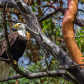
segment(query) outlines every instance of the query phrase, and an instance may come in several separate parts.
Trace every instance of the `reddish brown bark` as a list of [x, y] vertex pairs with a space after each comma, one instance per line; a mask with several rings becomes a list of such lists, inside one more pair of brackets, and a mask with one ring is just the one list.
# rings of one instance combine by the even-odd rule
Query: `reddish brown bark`
[[28, 34], [28, 30], [26, 33], [27, 37], [27, 49], [30, 49], [32, 53], [33, 57], [31, 57], [31, 54], [30, 56], [28, 52], [27, 51], [28, 56], [30, 59], [30, 60], [35, 62], [36, 65], [37, 63], [40, 59], [37, 51], [38, 51], [37, 47], [39, 46], [33, 47], [33, 45], [31, 43], [31, 36], [29, 32]]
[[73, 60], [74, 61], [78, 64], [83, 64], [82, 59], [83, 61], [83, 57], [82, 56], [81, 58], [82, 54], [76, 43], [74, 33], [74, 25], [75, 19], [77, 12], [78, 4], [78, 0], [68, 0], [68, 5], [66, 5], [70, 8], [69, 9], [65, 11], [64, 20], [63, 18], [62, 26], [63, 36], [69, 51], [70, 55]]

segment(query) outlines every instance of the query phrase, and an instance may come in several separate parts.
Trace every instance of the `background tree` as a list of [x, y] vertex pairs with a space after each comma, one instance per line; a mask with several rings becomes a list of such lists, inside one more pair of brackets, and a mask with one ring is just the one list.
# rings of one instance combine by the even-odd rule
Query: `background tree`
[[[58, 84], [64, 84], [62, 83], [70, 84], [72, 82], [76, 83], [80, 82], [80, 84], [83, 84], [83, 77], [80, 75], [83, 75], [82, 69], [80, 69], [79, 65], [74, 65], [75, 63], [71, 61], [70, 63], [70, 60], [72, 60], [68, 57], [69, 53], [63, 39], [62, 30], [62, 22], [65, 10], [68, 10], [67, 5], [67, 1], [63, 0], [46, 0], [48, 1], [42, 0], [35, 0], [37, 1], [31, 0], [22, 0], [27, 4], [26, 7], [29, 6], [31, 10], [35, 13], [40, 23], [40, 25], [38, 23], [32, 12], [29, 10], [28, 9], [24, 10], [23, 9], [25, 9], [25, 5], [24, 7], [23, 4], [23, 2], [19, 2], [17, 3], [18, 7], [13, 3], [14, 1], [14, 0], [11, 0], [11, 1], [7, 3], [6, 8], [7, 6], [6, 10], [7, 18], [6, 17], [7, 23], [7, 27], [10, 32], [10, 27], [11, 27], [17, 22], [19, 22], [26, 23], [28, 27], [29, 27], [33, 30], [32, 31], [27, 28], [28, 29], [30, 33], [29, 34], [27, 30], [27, 37], [28, 41], [26, 50], [25, 51], [24, 55], [20, 60], [18, 64], [21, 70], [22, 70], [25, 72], [38, 72], [44, 72], [48, 73], [47, 77], [44, 76], [46, 75], [40, 76], [39, 74], [39, 77], [34, 79], [30, 79], [22, 78], [22, 76], [19, 76], [18, 78], [19, 73], [18, 75], [15, 71], [14, 72], [11, 68], [10, 72], [10, 76], [9, 80], [4, 83], [19, 84], [40, 84]], [[81, 12], [83, 16], [83, 9], [78, 9], [78, 14], [75, 21], [75, 24], [80, 25], [78, 26], [75, 25], [75, 27], [74, 29], [77, 43], [83, 54], [83, 25], [84, 27], [83, 19], [81, 19]], [[4, 3], [6, 3], [2, 1], [0, 6], [1, 10], [0, 12], [1, 14], [1, 19], [3, 19], [2, 18], [3, 12], [2, 14]], [[53, 72], [56, 75], [50, 74], [49, 70], [50, 71], [54, 71], [52, 70], [56, 71], [57, 69], [58, 73]], [[82, 7], [83, 5], [83, 1], [79, 1], [78, 5]], [[2, 20], [1, 21], [1, 30], [3, 33]], [[52, 42], [47, 39], [46, 36], [54, 42], [55, 44], [52, 43]], [[67, 66], [61, 66], [61, 75], [60, 72], [60, 65], [62, 64]], [[40, 33], [37, 31], [41, 31], [41, 35], [35, 33], [35, 32]], [[11, 76], [15, 77], [15, 79], [16, 80], [10, 80], [10, 79], [14, 79]], [[30, 21], [32, 24], [31, 26], [29, 23]], [[45, 36], [43, 33], [44, 32], [47, 35]], [[75, 68], [73, 68], [71, 66], [72, 64]], [[28, 14], [24, 12], [26, 12], [27, 10]], [[66, 73], [63, 73], [63, 71], [65, 72], [66, 70]], [[44, 31], [42, 32], [41, 30], [42, 29]], [[70, 74], [67, 73], [67, 71], [70, 73]], [[20, 3], [23, 5], [19, 5]], [[64, 51], [60, 50], [63, 49]], [[70, 75], [71, 73], [73, 76]], [[4, 82], [0, 83], [3, 84]], [[18, 0], [15, 0], [16, 2]], [[20, 8], [23, 8], [21, 10]], [[27, 18], [28, 16], [29, 18], [29, 19]], [[3, 34], [0, 35], [3, 36]], [[74, 78], [75, 76], [76, 78], [76, 79]], [[40, 30], [40, 28], [41, 25], [41, 28]], [[22, 11], [22, 13], [20, 12]], [[12, 4], [12, 7], [11, 5]], [[56, 46], [57, 45], [59, 46]], [[15, 76], [16, 75], [18, 76]]]

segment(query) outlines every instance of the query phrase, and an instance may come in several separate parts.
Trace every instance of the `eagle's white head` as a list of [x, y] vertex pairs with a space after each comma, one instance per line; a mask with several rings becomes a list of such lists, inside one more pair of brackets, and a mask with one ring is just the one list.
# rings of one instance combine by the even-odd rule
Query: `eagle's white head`
[[18, 23], [13, 26], [17, 29], [17, 31], [18, 33], [23, 36], [26, 37], [26, 29], [25, 25], [21, 23]]

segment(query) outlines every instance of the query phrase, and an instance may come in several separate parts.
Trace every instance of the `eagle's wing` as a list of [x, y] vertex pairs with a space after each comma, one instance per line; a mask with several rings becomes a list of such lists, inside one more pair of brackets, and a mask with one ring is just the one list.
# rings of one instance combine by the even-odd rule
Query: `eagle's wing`
[[[14, 44], [17, 39], [19, 35], [18, 32], [13, 32], [8, 35], [8, 36], [10, 44], [10, 47]], [[5, 38], [3, 38], [0, 43], [0, 57], [6, 50], [6, 42]]]

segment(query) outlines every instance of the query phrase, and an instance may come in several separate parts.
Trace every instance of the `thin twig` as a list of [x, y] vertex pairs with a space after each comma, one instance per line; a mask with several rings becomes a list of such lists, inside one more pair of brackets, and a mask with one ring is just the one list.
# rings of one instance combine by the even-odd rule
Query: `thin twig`
[[0, 60], [1, 61], [11, 62], [8, 60], [10, 59], [5, 59], [1, 57]]
[[15, 20], [19, 22], [19, 20], [15, 18], [15, 17], [8, 13], [7, 14], [6, 16], [10, 16]]
[[22, 23], [20, 21], [16, 21], [8, 19], [5, 21], [9, 21], [17, 23]]

